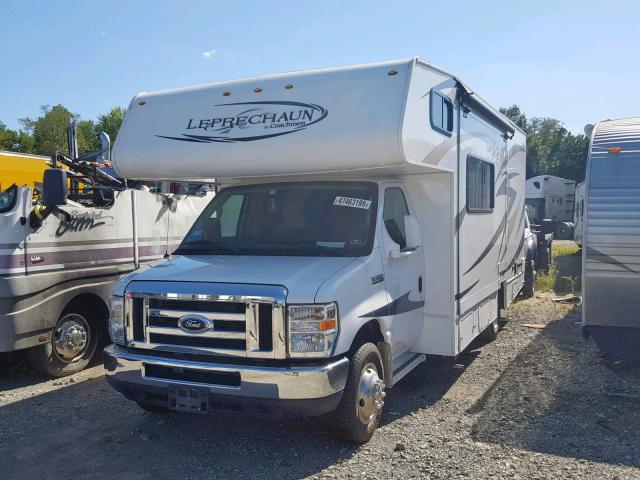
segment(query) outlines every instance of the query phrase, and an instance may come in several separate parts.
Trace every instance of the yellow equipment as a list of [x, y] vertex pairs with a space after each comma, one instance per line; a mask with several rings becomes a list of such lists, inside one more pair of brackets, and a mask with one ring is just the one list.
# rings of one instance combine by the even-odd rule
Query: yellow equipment
[[4, 151], [0, 151], [0, 191], [7, 188], [13, 184], [20, 186], [26, 185], [35, 189], [35, 183], [41, 183], [44, 171], [48, 168], [49, 157], [45, 156]]

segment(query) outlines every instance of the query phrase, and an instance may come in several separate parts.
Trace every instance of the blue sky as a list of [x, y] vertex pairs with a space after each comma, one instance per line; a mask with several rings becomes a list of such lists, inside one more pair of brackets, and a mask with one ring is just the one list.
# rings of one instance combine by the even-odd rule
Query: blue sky
[[19, 118], [38, 115], [40, 105], [61, 103], [82, 117], [91, 119], [115, 106], [127, 106], [134, 93], [284, 71], [394, 59], [418, 55], [460, 76], [495, 107], [519, 104], [528, 116], [550, 116], [562, 120], [573, 132], [581, 132], [584, 124], [606, 118], [640, 115], [640, 37], [638, 33], [639, 1], [472, 1], [443, 2], [423, 1], [239, 1], [230, 2], [164, 1], [3, 1], [0, 5], [0, 50], [3, 59], [0, 77], [0, 120], [15, 129]]

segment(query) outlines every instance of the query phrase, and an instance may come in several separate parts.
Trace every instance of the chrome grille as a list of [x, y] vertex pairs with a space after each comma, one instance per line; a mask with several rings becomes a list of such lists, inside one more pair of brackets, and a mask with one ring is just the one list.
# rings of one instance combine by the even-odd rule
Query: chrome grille
[[[127, 323], [127, 337], [129, 346], [136, 348], [204, 354], [217, 354], [263, 358], [285, 358], [284, 321], [284, 301], [287, 291], [282, 287], [248, 285], [153, 282], [132, 282], [127, 290], [125, 308]], [[178, 324], [181, 317], [195, 314], [213, 322], [213, 328], [200, 332], [192, 332], [181, 329]]]

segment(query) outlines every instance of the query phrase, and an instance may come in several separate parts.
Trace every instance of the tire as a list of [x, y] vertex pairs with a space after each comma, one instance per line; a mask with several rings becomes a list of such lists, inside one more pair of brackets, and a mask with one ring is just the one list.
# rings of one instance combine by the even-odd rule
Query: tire
[[33, 369], [45, 375], [53, 377], [65, 377], [81, 371], [86, 367], [94, 355], [100, 336], [100, 317], [84, 303], [73, 303], [65, 309], [51, 333], [49, 342], [34, 348], [29, 353], [29, 363]]
[[[359, 348], [352, 357], [347, 381], [340, 404], [331, 416], [332, 425], [337, 437], [343, 440], [359, 444], [366, 443], [373, 435], [381, 417], [385, 394], [384, 389], [382, 361], [378, 348], [373, 343], [366, 343]], [[368, 416], [368, 421], [364, 420]]]
[[535, 261], [531, 259], [527, 261], [527, 265], [525, 267], [524, 283], [523, 288], [523, 293], [526, 298], [532, 298], [535, 294], [535, 281], [536, 277], [535, 266]]
[[493, 341], [497, 339], [498, 333], [500, 329], [500, 320], [498, 315], [495, 320], [485, 328], [485, 330], [481, 334], [482, 338], [488, 341]]
[[172, 410], [167, 407], [160, 406], [140, 401], [136, 401], [139, 407], [147, 412], [159, 414], [167, 414], [172, 413]]

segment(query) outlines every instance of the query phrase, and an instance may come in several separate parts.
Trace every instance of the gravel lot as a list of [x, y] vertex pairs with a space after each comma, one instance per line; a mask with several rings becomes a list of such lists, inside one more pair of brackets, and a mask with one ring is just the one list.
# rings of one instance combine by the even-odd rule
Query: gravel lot
[[[579, 306], [552, 303], [549, 295], [515, 303], [503, 316], [506, 324], [497, 341], [489, 344], [477, 342], [455, 362], [431, 357], [389, 393], [381, 427], [370, 443], [359, 448], [335, 442], [317, 419], [277, 423], [255, 418], [218, 416], [156, 415], [144, 412], [112, 390], [105, 381], [100, 364], [65, 380], [45, 380], [21, 366], [0, 372], [0, 477], [8, 479], [37, 478], [107, 479], [297, 478], [549, 478], [640, 479], [640, 367], [602, 358], [592, 343], [585, 342], [580, 335]], [[525, 323], [540, 323], [545, 328], [529, 328]]]

